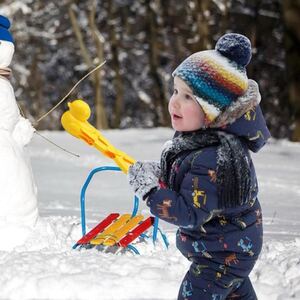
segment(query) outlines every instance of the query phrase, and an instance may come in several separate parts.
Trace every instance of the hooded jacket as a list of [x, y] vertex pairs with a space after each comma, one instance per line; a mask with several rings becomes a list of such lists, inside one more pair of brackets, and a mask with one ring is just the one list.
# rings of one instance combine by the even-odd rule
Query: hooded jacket
[[236, 276], [245, 277], [250, 273], [261, 250], [263, 233], [261, 208], [257, 197], [258, 187], [255, 169], [251, 159], [250, 152], [258, 152], [266, 143], [270, 135], [260, 108], [258, 105], [231, 124], [223, 128], [224, 131], [238, 136], [242, 142], [251, 167], [251, 199], [250, 203], [233, 208], [219, 209], [216, 181], [216, 168], [217, 146], [210, 146], [187, 153], [179, 153], [183, 158], [178, 160], [181, 164], [171, 166], [175, 168], [176, 176], [173, 186], [162, 188], [150, 194], [147, 203], [152, 213], [165, 221], [179, 226], [176, 242], [178, 248], [186, 258], [205, 268], [215, 270], [216, 274], [230, 272]]

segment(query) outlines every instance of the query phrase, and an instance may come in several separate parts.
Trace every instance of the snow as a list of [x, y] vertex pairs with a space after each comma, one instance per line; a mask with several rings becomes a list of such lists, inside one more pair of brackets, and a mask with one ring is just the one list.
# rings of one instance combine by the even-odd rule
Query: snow
[[[79, 197], [81, 188], [90, 170], [99, 165], [114, 165], [94, 149], [64, 132], [41, 132], [41, 134], [65, 148], [80, 155], [79, 159], [62, 151], [35, 135], [28, 148], [31, 158], [34, 175], [38, 189], [38, 201], [40, 216], [38, 223], [23, 246], [18, 246], [10, 251], [0, 251], [0, 299], [86, 299], [151, 300], [176, 299], [179, 286], [190, 263], [175, 249], [175, 227], [161, 221], [161, 226], [171, 242], [168, 251], [160, 241], [154, 247], [151, 241], [135, 244], [141, 254], [140, 256], [128, 252], [116, 255], [92, 250], [72, 250], [73, 244], [81, 237]], [[260, 300], [279, 300], [300, 299], [300, 204], [299, 200], [300, 192], [299, 172], [300, 174], [300, 143], [272, 140], [260, 153], [253, 155], [260, 186], [260, 200], [263, 208], [265, 233], [263, 251], [251, 277]], [[89, 230], [111, 212], [131, 212], [133, 196], [128, 186], [126, 176], [120, 172], [95, 175], [86, 195], [87, 223]], [[163, 128], [149, 129], [110, 130], [102, 132], [114, 145], [137, 159], [158, 160], [163, 145], [172, 135], [172, 130]], [[140, 209], [145, 216], [150, 213], [142, 202]], [[14, 238], [21, 238], [23, 233], [19, 232]]]

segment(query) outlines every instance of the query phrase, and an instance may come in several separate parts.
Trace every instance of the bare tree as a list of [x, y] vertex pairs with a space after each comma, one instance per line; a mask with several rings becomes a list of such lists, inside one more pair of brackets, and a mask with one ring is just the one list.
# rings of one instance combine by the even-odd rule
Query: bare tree
[[[100, 129], [101, 128], [108, 128], [108, 124], [107, 117], [104, 105], [104, 101], [101, 88], [101, 70], [99, 69], [92, 75], [92, 82], [94, 87], [95, 95], [94, 104], [95, 102], [96, 118], [96, 127]], [[84, 41], [83, 35], [76, 16], [75, 11], [78, 10], [74, 0], [69, 6], [69, 15], [71, 23], [79, 45], [82, 56], [88, 68], [93, 68], [94, 64], [87, 46]], [[96, 1], [92, 0], [91, 7], [89, 17], [89, 21], [90, 29], [97, 51], [97, 58], [96, 62], [98, 63], [103, 61], [103, 48], [104, 40], [102, 36], [98, 30], [95, 24], [96, 6]]]
[[210, 32], [209, 23], [210, 14], [211, 10], [210, 5], [211, 7], [211, 0], [198, 0], [196, 1], [195, 2], [195, 10], [197, 13], [197, 23], [198, 31], [200, 36], [199, 41], [199, 45], [198, 43], [199, 50], [204, 50], [210, 48], [211, 48]]
[[154, 103], [156, 110], [156, 117], [155, 126], [160, 126], [158, 125], [166, 126], [168, 123], [166, 116], [168, 116], [167, 102], [165, 90], [166, 91], [164, 80], [161, 77], [159, 71], [159, 51], [162, 50], [162, 46], [160, 42], [158, 37], [160, 30], [159, 26], [157, 22], [157, 11], [153, 10], [160, 7], [160, 0], [153, 1], [147, 0], [145, 2], [147, 10], [147, 15], [146, 24], [149, 36], [149, 53], [148, 51], [149, 59], [150, 77], [153, 79], [154, 85], [153, 91]]
[[300, 0], [284, 0], [283, 3], [285, 26], [285, 36], [286, 54], [286, 58], [288, 78], [288, 89], [289, 101], [294, 117], [294, 124], [292, 132], [292, 141], [300, 141], [300, 76], [300, 30], [299, 32], [300, 24]]
[[124, 95], [124, 90], [119, 59], [119, 52], [122, 48], [120, 44], [120, 40], [117, 37], [115, 25], [114, 21], [117, 17], [117, 11], [113, 1], [109, 1], [108, 5], [108, 9], [109, 29], [109, 36], [112, 58], [112, 65], [115, 75], [113, 84], [115, 88], [116, 98], [114, 108], [114, 118], [112, 123], [114, 128], [119, 128], [121, 121], [121, 117]]

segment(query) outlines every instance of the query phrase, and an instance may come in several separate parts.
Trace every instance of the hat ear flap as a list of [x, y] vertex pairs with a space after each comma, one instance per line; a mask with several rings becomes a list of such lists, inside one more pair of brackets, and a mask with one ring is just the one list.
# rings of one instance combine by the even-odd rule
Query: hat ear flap
[[245, 94], [237, 98], [237, 100], [233, 102], [208, 126], [212, 128], [217, 128], [222, 127], [225, 125], [233, 123], [234, 121], [238, 119], [244, 114], [252, 108], [258, 105], [261, 100], [261, 96], [259, 90], [258, 84], [253, 80], [249, 79], [248, 81], [249, 83], [248, 88]]

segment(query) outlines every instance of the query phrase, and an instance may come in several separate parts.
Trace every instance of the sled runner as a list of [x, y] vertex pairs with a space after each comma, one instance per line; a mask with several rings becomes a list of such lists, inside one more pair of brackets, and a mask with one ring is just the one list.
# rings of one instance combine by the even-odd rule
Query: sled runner
[[126, 214], [112, 213], [103, 220], [86, 234], [85, 201], [85, 195], [88, 186], [95, 173], [103, 171], [122, 171], [127, 174], [129, 166], [135, 162], [135, 160], [123, 152], [117, 149], [95, 128], [87, 121], [91, 112], [88, 104], [81, 100], [76, 100], [68, 104], [69, 110], [64, 113], [61, 119], [64, 129], [72, 135], [82, 140], [91, 146], [93, 146], [106, 156], [113, 159], [118, 166], [104, 166], [93, 169], [88, 176], [81, 190], [81, 215], [82, 237], [73, 247], [73, 249], [85, 247], [86, 248], [95, 248], [101, 251], [109, 251], [115, 253], [122, 251], [129, 250], [139, 255], [139, 251], [131, 243], [140, 238], [144, 239], [149, 237], [144, 233], [152, 227], [152, 239], [154, 244], [156, 243], [158, 231], [159, 232], [166, 247], [168, 247], [168, 240], [158, 226], [159, 218], [151, 216], [144, 220], [144, 216], [138, 214], [139, 199], [135, 196], [134, 199], [134, 207], [131, 214]]

